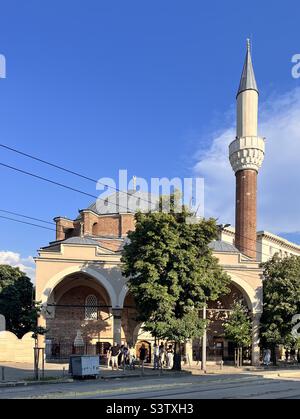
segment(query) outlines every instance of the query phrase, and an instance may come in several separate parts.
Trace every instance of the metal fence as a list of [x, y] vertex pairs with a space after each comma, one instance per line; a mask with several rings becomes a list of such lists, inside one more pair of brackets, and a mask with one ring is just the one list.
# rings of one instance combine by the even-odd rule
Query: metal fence
[[101, 363], [105, 362], [107, 350], [109, 346], [109, 343], [103, 342], [98, 342], [95, 344], [86, 344], [82, 346], [75, 346], [74, 344], [66, 343], [60, 343], [46, 342], [46, 350], [45, 352], [47, 361], [57, 362], [61, 362], [68, 361], [71, 355], [99, 355]]

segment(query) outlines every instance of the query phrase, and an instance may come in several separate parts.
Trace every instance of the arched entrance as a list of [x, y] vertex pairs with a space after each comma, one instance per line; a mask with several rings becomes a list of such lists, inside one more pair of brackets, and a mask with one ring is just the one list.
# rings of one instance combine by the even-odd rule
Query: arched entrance
[[[228, 319], [233, 305], [235, 301], [241, 301], [251, 314], [251, 305], [249, 308], [249, 298], [245, 293], [241, 291], [241, 288], [232, 282], [229, 287], [230, 291], [227, 295], [220, 297], [218, 301], [209, 303], [207, 309], [207, 319], [210, 321], [207, 329], [207, 362], [218, 363], [222, 361], [233, 364], [235, 355], [235, 344], [229, 341], [225, 338], [224, 325]], [[199, 363], [202, 359], [202, 339], [200, 338], [193, 341], [193, 360]], [[245, 352], [245, 359], [250, 365], [251, 361], [251, 350]]]
[[48, 359], [60, 360], [67, 359], [72, 353], [95, 354], [105, 354], [108, 344], [113, 342], [113, 328], [111, 310], [111, 300], [107, 291], [95, 278], [84, 272], [76, 272], [65, 277], [55, 286], [51, 293], [46, 306], [46, 328], [48, 331], [46, 337], [46, 354]]

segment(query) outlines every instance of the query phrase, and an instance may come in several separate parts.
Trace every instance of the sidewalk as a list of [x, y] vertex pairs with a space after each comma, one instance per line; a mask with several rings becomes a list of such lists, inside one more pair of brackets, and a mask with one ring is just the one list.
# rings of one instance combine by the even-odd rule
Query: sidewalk
[[[34, 373], [32, 364], [24, 363], [16, 363], [0, 362], [0, 387], [7, 385], [30, 383], [31, 385], [34, 381]], [[176, 372], [171, 370], [163, 370], [163, 372], [156, 370], [154, 370], [150, 367], [145, 367], [143, 372], [141, 368], [137, 368], [134, 370], [124, 370], [120, 369], [117, 371], [113, 371], [102, 366], [101, 365], [99, 379], [120, 379], [134, 377], [142, 377], [140, 376], [148, 377], [173, 376], [180, 374], [192, 374], [191, 371]], [[69, 364], [58, 364], [46, 363], [44, 374], [45, 379], [43, 382], [47, 383], [61, 381], [70, 382], [71, 378], [68, 373]], [[2, 367], [4, 367], [4, 381], [2, 375]]]
[[[155, 371], [150, 367], [145, 367], [143, 373], [141, 367], [131, 371], [119, 369], [118, 371], [113, 371], [101, 366], [99, 379], [105, 380], [143, 377], [148, 378], [153, 377], [175, 377], [179, 375], [190, 375], [221, 376], [250, 374], [263, 376], [289, 378], [300, 378], [300, 366], [296, 367], [294, 366], [279, 368], [250, 367], [238, 368], [231, 366], [223, 366], [223, 369], [219, 366], [209, 366], [206, 372], [201, 371], [201, 366], [184, 367], [180, 373], [172, 370]], [[0, 365], [0, 387], [21, 385], [44, 384], [67, 382], [73, 381], [68, 372], [68, 364], [58, 364], [46, 363], [44, 375], [45, 379], [41, 381], [34, 381], [34, 374], [32, 364], [24, 363], [2, 363]], [[4, 367], [4, 380], [2, 380], [2, 367]]]

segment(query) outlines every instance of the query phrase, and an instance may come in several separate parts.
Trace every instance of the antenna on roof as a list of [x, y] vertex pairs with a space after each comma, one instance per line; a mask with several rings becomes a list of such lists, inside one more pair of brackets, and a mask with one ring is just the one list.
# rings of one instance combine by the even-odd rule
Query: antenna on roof
[[136, 191], [137, 179], [137, 177], [135, 176], [133, 176], [133, 190]]

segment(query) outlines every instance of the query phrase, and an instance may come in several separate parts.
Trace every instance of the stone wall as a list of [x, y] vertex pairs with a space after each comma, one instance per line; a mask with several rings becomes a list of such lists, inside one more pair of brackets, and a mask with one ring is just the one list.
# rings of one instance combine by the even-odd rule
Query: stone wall
[[2, 331], [0, 334], [0, 362], [28, 362], [32, 363], [34, 359], [34, 350], [33, 352], [34, 344], [34, 340], [32, 337], [32, 332], [25, 334], [22, 339], [18, 339], [18, 337], [12, 333], [7, 331]]

